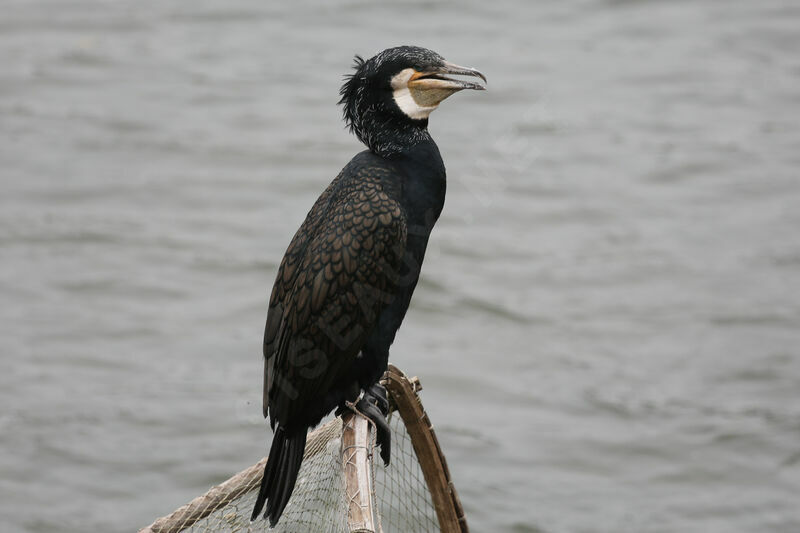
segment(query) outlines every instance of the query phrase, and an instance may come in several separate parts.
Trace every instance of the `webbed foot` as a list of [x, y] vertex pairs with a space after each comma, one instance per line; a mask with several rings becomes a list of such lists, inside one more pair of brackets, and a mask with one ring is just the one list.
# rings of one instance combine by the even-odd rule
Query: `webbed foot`
[[385, 418], [389, 413], [389, 404], [387, 390], [383, 385], [378, 382], [365, 390], [363, 397], [365, 399], [376, 405]]
[[385, 416], [375, 399], [366, 395], [356, 404], [356, 408], [365, 416], [371, 420], [375, 425], [376, 431], [376, 442], [380, 449], [380, 455], [386, 467], [390, 464], [391, 444], [391, 432]]
[[365, 390], [362, 397], [355, 405], [347, 403], [338, 407], [335, 413], [336, 416], [340, 416], [350, 409], [366, 417], [375, 424], [376, 431], [376, 442], [380, 449], [380, 455], [385, 465], [389, 466], [391, 450], [391, 431], [386, 418], [389, 412], [389, 404], [386, 389], [378, 383]]

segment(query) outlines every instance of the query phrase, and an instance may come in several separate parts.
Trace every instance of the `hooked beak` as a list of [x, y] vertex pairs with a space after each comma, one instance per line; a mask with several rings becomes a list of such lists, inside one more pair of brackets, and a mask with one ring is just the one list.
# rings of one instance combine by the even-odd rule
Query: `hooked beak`
[[456, 65], [445, 61], [442, 66], [432, 70], [421, 72], [417, 72], [409, 78], [408, 86], [413, 92], [422, 91], [433, 91], [437, 93], [447, 93], [439, 101], [456, 92], [464, 89], [485, 90], [485, 86], [478, 83], [449, 78], [447, 75], [456, 75], [478, 77], [487, 82], [486, 78], [482, 73], [475, 69]]

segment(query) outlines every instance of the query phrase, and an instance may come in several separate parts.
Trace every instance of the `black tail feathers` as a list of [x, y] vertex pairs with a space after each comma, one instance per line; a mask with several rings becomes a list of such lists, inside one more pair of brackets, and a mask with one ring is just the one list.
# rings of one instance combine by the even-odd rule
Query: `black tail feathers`
[[297, 432], [287, 433], [285, 428], [279, 427], [274, 435], [259, 492], [252, 515], [250, 520], [256, 520], [266, 501], [266, 508], [264, 517], [269, 519], [271, 528], [277, 523], [287, 504], [294, 488], [302, 461], [306, 442], [307, 430], [304, 428]]

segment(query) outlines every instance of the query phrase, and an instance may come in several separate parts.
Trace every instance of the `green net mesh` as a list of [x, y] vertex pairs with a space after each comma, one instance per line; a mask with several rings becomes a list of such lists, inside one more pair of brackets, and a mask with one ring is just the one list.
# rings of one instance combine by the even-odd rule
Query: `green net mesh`
[[[260, 519], [250, 523], [250, 518], [263, 469], [263, 461], [239, 474], [168, 516], [159, 520], [141, 532], [154, 533], [179, 532], [250, 532], [295, 533], [323, 532], [328, 533], [354, 533], [348, 525], [348, 511], [350, 503], [344, 474], [342, 440], [343, 425], [341, 419], [337, 418], [320, 427], [309, 435], [302, 465], [293, 494], [278, 524], [271, 530], [267, 520]], [[375, 512], [376, 532], [440, 532], [435, 510], [410, 437], [400, 416], [393, 412], [388, 418], [392, 431], [392, 450], [391, 465], [384, 466], [375, 447], [373, 430], [366, 468], [372, 474], [374, 492], [371, 496]]]
[[261, 479], [257, 477], [242, 495], [224, 504], [213, 510], [210, 514], [191, 525], [176, 530], [188, 532], [228, 532], [269, 531], [275, 533], [303, 533], [312, 532], [349, 533], [347, 522], [347, 505], [341, 457], [341, 447], [342, 421], [337, 418], [319, 429], [314, 439], [309, 438], [295, 489], [279, 523], [273, 529], [269, 529], [269, 522], [261, 518], [251, 523], [250, 519]]
[[409, 435], [401, 418], [397, 413], [392, 413], [388, 419], [392, 432], [392, 449], [391, 464], [385, 468], [380, 460], [373, 462], [379, 522], [384, 532], [431, 532], [440, 531], [435, 510]]

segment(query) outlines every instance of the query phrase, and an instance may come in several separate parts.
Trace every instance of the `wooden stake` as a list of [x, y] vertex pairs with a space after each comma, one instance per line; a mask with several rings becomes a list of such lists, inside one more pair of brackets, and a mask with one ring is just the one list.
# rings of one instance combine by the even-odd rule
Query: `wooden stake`
[[353, 533], [377, 533], [373, 501], [373, 484], [371, 468], [372, 454], [371, 429], [370, 423], [364, 416], [353, 413], [345, 413], [343, 417], [342, 458], [346, 487], [346, 496], [349, 502], [348, 521], [349, 530]]

